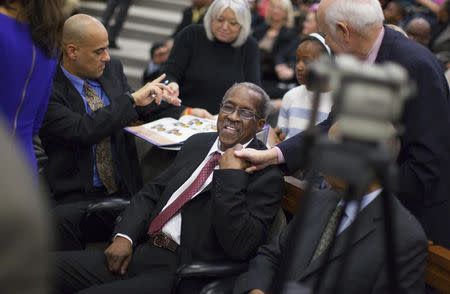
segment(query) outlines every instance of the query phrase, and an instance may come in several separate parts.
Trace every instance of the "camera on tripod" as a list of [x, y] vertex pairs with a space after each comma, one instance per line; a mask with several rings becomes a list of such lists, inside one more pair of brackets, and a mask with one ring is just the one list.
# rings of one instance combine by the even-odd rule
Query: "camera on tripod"
[[395, 124], [399, 121], [405, 101], [413, 92], [414, 88], [408, 78], [407, 70], [393, 63], [387, 63], [380, 65], [374, 65], [361, 62], [349, 55], [340, 55], [333, 60], [327, 57], [321, 58], [318, 62], [311, 65], [308, 81], [312, 89], [322, 88], [324, 83], [328, 83], [333, 95], [336, 118], [340, 123], [340, 132], [343, 138], [372, 143], [386, 140], [393, 135], [385, 126], [390, 123]]

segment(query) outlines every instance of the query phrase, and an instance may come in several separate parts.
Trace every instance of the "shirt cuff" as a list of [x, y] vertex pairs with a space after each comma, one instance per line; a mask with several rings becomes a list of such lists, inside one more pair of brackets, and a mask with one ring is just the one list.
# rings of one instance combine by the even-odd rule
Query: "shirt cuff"
[[277, 156], [278, 164], [286, 163], [285, 162], [284, 156], [280, 149], [276, 146], [273, 148], [275, 149], [277, 153]]
[[133, 244], [133, 243], [132, 239], [128, 236], [124, 234], [118, 233], [114, 236], [114, 240], [118, 237], [122, 237], [130, 241], [131, 243], [132, 246]]

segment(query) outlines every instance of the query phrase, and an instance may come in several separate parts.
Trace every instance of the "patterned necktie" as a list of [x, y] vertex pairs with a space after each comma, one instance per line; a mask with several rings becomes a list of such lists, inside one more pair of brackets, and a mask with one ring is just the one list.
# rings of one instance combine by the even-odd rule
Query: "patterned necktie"
[[338, 223], [344, 211], [344, 207], [342, 205], [338, 205], [335, 209], [330, 217], [326, 226], [323, 232], [319, 242], [314, 253], [312, 260], [316, 259], [318, 257], [324, 253], [329, 247], [332, 241], [337, 229]]
[[213, 171], [219, 160], [221, 156], [220, 152], [215, 152], [211, 157], [206, 164], [201, 170], [196, 178], [188, 188], [184, 191], [167, 207], [156, 216], [151, 223], [148, 230], [148, 234], [152, 235], [153, 234], [159, 232], [162, 228], [173, 216], [177, 214], [184, 204], [186, 203], [196, 194], [206, 181]]
[[[110, 137], [107, 137], [98, 142], [95, 149], [96, 155], [96, 165], [99, 176], [108, 193], [109, 194], [117, 192], [118, 188], [114, 178], [113, 172], [112, 153], [111, 148]], [[85, 95], [87, 103], [92, 112], [104, 107], [104, 103], [91, 86], [86, 82], [85, 82], [83, 86], [83, 91]]]

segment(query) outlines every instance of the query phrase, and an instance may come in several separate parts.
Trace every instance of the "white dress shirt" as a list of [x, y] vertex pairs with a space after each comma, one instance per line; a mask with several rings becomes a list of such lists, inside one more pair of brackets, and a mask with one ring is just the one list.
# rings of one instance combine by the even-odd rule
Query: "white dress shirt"
[[[348, 203], [343, 215], [342, 220], [337, 231], [336, 235], [338, 235], [348, 228], [356, 218], [358, 213], [357, 208], [358, 208], [358, 204], [356, 200], [353, 200]], [[374, 200], [378, 197], [382, 190], [383, 189], [378, 189], [362, 197], [361, 202], [360, 210], [358, 211], [361, 211], [366, 207]], [[343, 206], [345, 202], [346, 201], [342, 200], [337, 204]]]

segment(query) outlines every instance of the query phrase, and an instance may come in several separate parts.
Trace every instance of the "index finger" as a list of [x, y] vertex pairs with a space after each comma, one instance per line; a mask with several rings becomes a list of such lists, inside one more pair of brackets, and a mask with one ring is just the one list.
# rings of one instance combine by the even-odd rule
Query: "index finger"
[[157, 78], [154, 80], [150, 82], [152, 83], [160, 83], [166, 76], [166, 74], [164, 73], [162, 74]]

